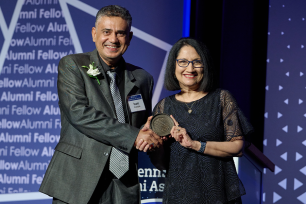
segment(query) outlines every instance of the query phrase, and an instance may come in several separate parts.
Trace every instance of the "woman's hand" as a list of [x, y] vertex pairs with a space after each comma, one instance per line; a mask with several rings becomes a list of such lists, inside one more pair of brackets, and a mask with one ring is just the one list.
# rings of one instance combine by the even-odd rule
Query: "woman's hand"
[[[137, 149], [141, 151], [146, 152], [152, 150], [154, 146], [153, 144], [148, 144], [148, 142], [143, 140], [144, 139], [141, 139], [137, 142], [135, 142], [136, 148]], [[154, 116], [149, 116], [151, 117], [148, 117], [147, 121], [141, 130], [145, 131], [150, 129], [150, 122], [153, 117]]]
[[198, 150], [200, 149], [200, 143], [197, 141], [193, 141], [188, 134], [185, 128], [179, 127], [179, 125], [177, 121], [176, 121], [172, 115], [170, 117], [173, 119], [175, 126], [172, 127], [171, 132], [171, 136], [178, 142], [183, 146], [187, 148], [191, 148], [197, 151]]
[[[219, 157], [229, 157], [242, 156], [242, 151], [244, 142], [241, 138], [241, 140], [229, 141], [219, 142], [221, 141], [209, 141], [206, 143], [206, 147], [203, 153], [204, 154]], [[170, 137], [172, 137], [184, 147], [192, 149], [196, 151], [199, 151], [201, 147], [201, 143], [199, 141], [195, 141], [191, 139], [189, 135], [187, 133], [185, 128], [179, 127], [179, 125], [172, 115], [170, 116], [173, 120], [175, 125], [171, 130], [171, 134]]]
[[149, 116], [146, 123], [145, 124], [142, 129], [145, 130], [150, 129], [150, 123], [153, 117], [154, 116]]

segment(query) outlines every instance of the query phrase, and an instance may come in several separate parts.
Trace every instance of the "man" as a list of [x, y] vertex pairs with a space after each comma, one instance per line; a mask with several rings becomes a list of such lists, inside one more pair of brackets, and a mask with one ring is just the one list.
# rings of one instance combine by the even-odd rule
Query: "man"
[[[153, 77], [142, 69], [126, 63], [122, 56], [128, 47], [132, 36], [131, 27], [132, 19], [127, 9], [113, 5], [104, 7], [97, 13], [95, 27], [92, 28], [92, 37], [97, 49], [92, 52], [70, 55], [61, 59], [58, 68], [58, 85], [59, 105], [61, 112], [61, 137], [41, 185], [40, 191], [53, 197], [53, 203], [61, 203], [84, 204], [88, 203], [119, 204], [127, 204], [140, 203], [140, 192], [137, 171], [137, 151], [135, 147], [137, 143], [143, 141], [154, 146], [158, 146], [163, 142], [156, 134], [147, 128], [149, 123], [149, 117], [151, 113], [151, 101], [153, 85]], [[143, 129], [139, 129], [148, 120]], [[149, 148], [147, 144], [144, 152]]]

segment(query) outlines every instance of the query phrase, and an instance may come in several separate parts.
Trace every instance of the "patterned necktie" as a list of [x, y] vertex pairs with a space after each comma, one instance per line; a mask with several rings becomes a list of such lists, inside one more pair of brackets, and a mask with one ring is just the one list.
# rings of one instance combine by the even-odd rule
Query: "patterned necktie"
[[[129, 159], [128, 155], [112, 146], [112, 149], [110, 157], [110, 163], [109, 170], [119, 179], [128, 171], [129, 167]], [[113, 100], [115, 107], [117, 118], [120, 123], [125, 123], [125, 117], [121, 98], [120, 94], [119, 89], [116, 84], [116, 72], [113, 72], [107, 71], [108, 76], [111, 78], [110, 87], [111, 92]]]

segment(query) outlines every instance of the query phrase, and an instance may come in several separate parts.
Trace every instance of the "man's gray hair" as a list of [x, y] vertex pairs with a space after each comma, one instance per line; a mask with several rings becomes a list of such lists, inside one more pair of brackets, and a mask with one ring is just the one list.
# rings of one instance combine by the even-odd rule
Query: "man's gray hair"
[[131, 28], [132, 22], [132, 18], [128, 10], [123, 7], [116, 5], [109, 5], [104, 7], [99, 10], [96, 16], [96, 19], [95, 26], [97, 26], [97, 23], [100, 18], [104, 16], [113, 17], [120, 17], [125, 20], [126, 20], [129, 27], [130, 28]]

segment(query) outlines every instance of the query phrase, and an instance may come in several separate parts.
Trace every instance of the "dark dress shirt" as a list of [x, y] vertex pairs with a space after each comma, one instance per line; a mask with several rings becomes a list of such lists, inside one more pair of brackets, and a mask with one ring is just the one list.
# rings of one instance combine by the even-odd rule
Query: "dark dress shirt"
[[[124, 94], [124, 83], [125, 85], [124, 76], [125, 65], [125, 61], [122, 57], [118, 64], [114, 69], [112, 69], [104, 62], [100, 56], [99, 55], [99, 59], [103, 69], [105, 72], [105, 73], [110, 70], [112, 72], [116, 72], [117, 75], [116, 80], [117, 88], [118, 86], [122, 102], [125, 118], [125, 122], [128, 123], [129, 123], [127, 112], [126, 100]], [[110, 83], [110, 77], [106, 74], [108, 82], [109, 85]]]

